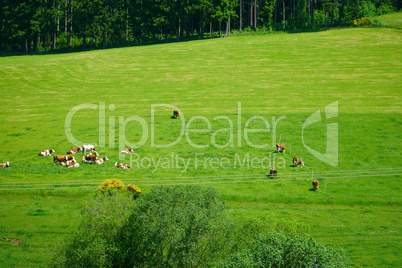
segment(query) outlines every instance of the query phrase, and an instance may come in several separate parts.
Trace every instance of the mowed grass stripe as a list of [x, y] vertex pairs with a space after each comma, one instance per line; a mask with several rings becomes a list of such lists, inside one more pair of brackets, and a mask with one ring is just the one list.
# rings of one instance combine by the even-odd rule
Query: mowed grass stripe
[[[303, 42], [308, 42], [313, 44], [315, 40], [319, 46], [327, 45], [322, 39], [326, 36], [320, 33], [321, 39], [310, 40], [308, 34], [297, 43], [289, 44], [282, 42], [288, 45], [274, 46], [271, 52], [269, 44], [276, 42], [277, 36], [265, 36], [259, 37], [267, 40], [262, 48], [256, 49], [262, 45], [250, 42], [243, 44], [238, 41], [247, 37], [236, 38], [236, 47], [230, 46], [231, 40], [225, 43], [221, 40], [211, 40], [203, 42], [217, 49], [213, 54], [219, 57], [208, 57], [208, 53], [200, 53], [201, 48], [195, 45], [190, 55], [189, 50], [179, 55], [169, 55], [169, 49], [179, 44], [158, 45], [152, 46], [158, 53], [152, 52], [151, 47], [144, 47], [138, 48], [139, 52], [133, 52], [127, 48], [119, 50], [110, 50], [115, 57], [110, 56], [103, 58], [104, 52], [89, 52], [98, 55], [89, 59], [84, 59], [89, 67], [85, 73], [85, 77], [71, 75], [72, 82], [80, 81], [85, 88], [78, 88], [65, 87], [64, 90], [76, 90], [85, 96], [85, 89], [89, 93], [93, 90], [109, 90], [110, 86], [118, 82], [120, 90], [133, 90], [141, 92], [149, 88], [149, 82], [156, 85], [155, 90], [175, 89], [178, 83], [187, 85], [187, 91], [197, 91], [204, 88], [213, 94], [215, 89], [230, 88], [232, 92], [247, 90], [256, 90], [254, 85], [247, 83], [249, 77], [258, 80], [268, 77], [267, 82], [259, 86], [263, 90], [270, 89], [269, 84], [276, 81], [281, 84], [288, 82], [292, 86], [284, 91], [290, 91], [300, 83], [313, 85], [317, 83], [325, 85], [329, 82], [321, 80], [332, 73], [339, 73], [340, 69], [349, 82], [355, 78], [362, 80], [369, 75], [371, 69], [367, 65], [367, 58], [373, 58], [369, 62], [375, 69], [377, 74], [384, 64], [400, 67], [400, 62], [397, 55], [391, 59], [396, 62], [387, 62], [389, 57], [384, 57], [373, 52], [371, 57], [366, 47], [363, 53], [356, 53], [358, 48], [351, 46], [350, 51], [336, 50], [330, 43], [328, 48], [319, 53], [315, 50], [309, 54], [309, 46], [303, 47]], [[51, 74], [60, 74], [52, 62], [48, 68], [49, 77], [43, 77], [51, 82]], [[303, 64], [308, 64], [313, 73], [306, 73], [299, 75], [300, 69], [304, 67]], [[352, 33], [343, 40], [342, 45], [347, 47], [353, 37]], [[233, 80], [240, 84], [245, 79], [246, 88], [233, 87]], [[193, 58], [199, 59], [202, 63], [210, 58], [211, 64], [205, 67]], [[249, 55], [245, 54], [240, 45], [246, 45], [248, 51], [254, 51]], [[69, 84], [69, 78], [57, 81], [60, 85]], [[77, 61], [70, 56], [65, 64], [59, 66], [69, 66], [71, 61]], [[296, 55], [300, 55], [300, 59], [295, 59], [294, 55], [287, 57], [293, 51], [299, 51]], [[367, 90], [360, 88], [356, 91], [365, 93], [362, 97], [367, 97]], [[389, 53], [391, 47], [388, 43], [384, 49], [384, 53]], [[236, 51], [240, 56], [232, 58], [232, 51]], [[185, 81], [189, 80], [196, 88], [188, 88], [189, 84]], [[137, 56], [143, 53], [148, 53], [146, 58]], [[350, 61], [344, 62], [340, 59], [341, 55]], [[377, 42], [378, 38], [373, 39], [368, 44]], [[328, 90], [326, 85], [319, 90]], [[289, 68], [288, 72], [283, 72], [283, 68]], [[117, 81], [113, 77], [125, 78]], [[98, 82], [100, 88], [93, 88]], [[272, 92], [258, 92], [263, 95]], [[61, 68], [73, 70], [77, 69], [72, 66], [72, 68]], [[137, 81], [136, 77], [140, 77], [142, 81]], [[87, 88], [84, 84], [89, 84], [92, 86]], [[226, 66], [225, 71], [219, 66]], [[186, 62], [181, 61], [180, 58], [185, 58]], [[151, 62], [153, 67], [145, 67], [150, 64]], [[182, 63], [184, 68], [178, 68]], [[97, 56], [103, 60], [96, 60]], [[356, 92], [355, 88], [349, 91]], [[383, 72], [390, 74], [389, 70]], [[351, 74], [349, 69], [354, 69]], [[223, 75], [220, 80], [218, 75]], [[370, 28], [366, 34], [370, 34]], [[132, 68], [138, 66], [138, 70]], [[125, 52], [131, 53], [126, 56]], [[285, 34], [279, 36], [284, 38]], [[333, 58], [328, 56], [334, 54]], [[39, 74], [38, 79], [42, 80]], [[340, 80], [335, 80], [337, 84]], [[365, 84], [360, 81], [360, 85]], [[95, 62], [91, 62], [95, 58]]]

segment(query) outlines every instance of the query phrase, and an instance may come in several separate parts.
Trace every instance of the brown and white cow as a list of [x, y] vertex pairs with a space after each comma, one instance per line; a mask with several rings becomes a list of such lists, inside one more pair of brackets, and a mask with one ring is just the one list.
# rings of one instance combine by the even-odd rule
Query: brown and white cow
[[73, 156], [67, 155], [55, 155], [53, 156], [54, 162], [54, 166], [56, 163], [57, 162], [61, 162], [59, 163], [65, 162], [69, 160], [71, 161], [75, 161], [75, 158]]
[[80, 152], [82, 148], [80, 147], [76, 147], [78, 148], [73, 148], [67, 151], [67, 154], [75, 154], [79, 152], [79, 150]]
[[285, 152], [285, 144], [283, 143], [277, 143], [276, 146], [276, 153], [283, 152]]
[[132, 167], [127, 164], [121, 163], [116, 162], [115, 165], [117, 168], [122, 169], [129, 169]]
[[299, 166], [300, 164], [303, 168], [304, 165], [304, 162], [299, 159], [296, 157], [293, 158], [293, 163], [295, 167]]
[[97, 164], [103, 164], [105, 161], [110, 160], [106, 157], [102, 157], [104, 158], [96, 159], [94, 163]]
[[87, 153], [85, 152], [88, 151], [96, 152], [96, 150], [94, 146], [89, 144], [90, 145], [83, 145], [82, 148], [83, 153]]
[[74, 161], [70, 161], [72, 162], [68, 163], [68, 168], [79, 167], [80, 166], [79, 163], [78, 163]]
[[67, 166], [69, 168], [75, 167], [79, 167], [79, 164], [77, 162], [73, 161], [64, 161], [66, 162], [61, 162], [61, 165]]
[[81, 161], [86, 162], [94, 162], [96, 159], [98, 155], [99, 154], [95, 154], [92, 153], [88, 154], [84, 156], [83, 155], [83, 160]]
[[174, 110], [173, 112], [173, 116], [174, 118], [178, 118], [179, 116], [179, 111], [178, 110]]
[[9, 162], [5, 162], [7, 163], [0, 163], [0, 167], [4, 168], [8, 168], [9, 166]]
[[269, 175], [270, 173], [270, 177], [276, 177], [277, 175], [277, 170], [273, 168], [271, 168], [270, 171]]
[[48, 150], [45, 150], [39, 153], [38, 152], [38, 156], [49, 156], [56, 151], [52, 149]]
[[317, 180], [313, 180], [312, 184], [314, 188], [314, 190], [318, 190], [319, 186], [319, 181]]
[[127, 148], [123, 150], [122, 149], [121, 154], [129, 154], [133, 152], [133, 148]]

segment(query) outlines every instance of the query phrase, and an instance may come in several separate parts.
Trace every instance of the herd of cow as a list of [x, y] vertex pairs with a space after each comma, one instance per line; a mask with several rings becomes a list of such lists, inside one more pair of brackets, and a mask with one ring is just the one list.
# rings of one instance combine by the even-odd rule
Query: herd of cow
[[[283, 143], [277, 143], [276, 146], [276, 153], [285, 152], [285, 144]], [[293, 158], [293, 163], [294, 167], [296, 167], [300, 165], [302, 167], [304, 166], [304, 162], [296, 157]], [[269, 175], [271, 178], [275, 178], [277, 175], [277, 170], [271, 167]], [[319, 186], [319, 181], [314, 179], [312, 185], [313, 183], [314, 190], [318, 190]]]
[[[82, 162], [97, 164], [102, 164], [106, 162], [104, 161], [110, 160], [106, 157], [98, 158], [99, 154], [98, 153], [93, 145], [84, 145], [81, 147], [73, 148], [67, 151], [66, 155], [53, 155], [53, 162], [55, 166], [57, 162], [69, 168], [76, 167], [80, 166], [72, 155], [76, 154], [81, 151], [85, 154], [82, 159]], [[52, 148], [50, 150], [46, 150], [39, 153], [38, 152], [38, 156], [49, 156], [56, 152]], [[127, 164], [115, 162], [115, 166], [120, 169], [130, 169], [131, 167]], [[134, 151], [132, 148], [128, 148], [121, 151], [122, 154], [128, 154]], [[86, 154], [87, 150], [90, 153]], [[8, 161], [6, 165], [9, 165]]]
[[[97, 164], [102, 164], [109, 160], [106, 156], [98, 159], [99, 154], [98, 153], [93, 145], [82, 145], [82, 147], [73, 148], [67, 151], [66, 155], [53, 155], [53, 160], [54, 164], [59, 163], [69, 168], [78, 167], [80, 166], [72, 155], [76, 154], [81, 151], [85, 154], [89, 150], [89, 154], [83, 156], [82, 162]], [[285, 143], [276, 143], [276, 153], [285, 152]], [[304, 162], [296, 157], [293, 158], [293, 163], [295, 167], [299, 166], [304, 167]], [[52, 149], [51, 149], [38, 153], [39, 156], [49, 156], [56, 152]], [[120, 169], [130, 169], [131, 167], [127, 164], [115, 162], [115, 166]], [[269, 175], [272, 179], [277, 176], [277, 170], [271, 167]], [[128, 148], [121, 151], [122, 154], [128, 154], [133, 152], [133, 148]], [[315, 191], [319, 188], [319, 184], [318, 180], [313, 180], [313, 185]], [[179, 117], [179, 113], [176, 109], [173, 112], [173, 118], [177, 119]], [[6, 162], [7, 163], [0, 163], [0, 167], [4, 168], [9, 167], [10, 163]]]
[[[98, 153], [93, 145], [84, 145], [81, 147], [73, 148], [67, 151], [66, 155], [53, 155], [53, 164], [59, 163], [64, 166], [67, 166], [68, 168], [79, 167], [80, 165], [75, 159], [72, 155], [76, 154], [81, 151], [85, 154], [88, 150], [90, 152], [82, 157], [82, 161], [88, 163], [98, 164], [102, 164], [109, 160], [106, 156], [98, 159], [99, 154]], [[285, 152], [285, 143], [277, 143], [276, 146], [276, 153]], [[40, 156], [49, 156], [56, 152], [51, 148], [50, 150], [45, 150], [37, 154]], [[304, 162], [296, 157], [293, 158], [293, 163], [295, 167], [300, 166], [304, 167]], [[120, 169], [130, 169], [131, 167], [127, 164], [115, 162], [115, 166]], [[272, 179], [277, 176], [277, 170], [271, 167], [269, 175]], [[133, 152], [133, 148], [128, 148], [121, 151], [121, 154], [129, 154]], [[315, 191], [319, 188], [319, 184], [318, 180], [313, 180], [313, 185]], [[6, 162], [7, 163], [0, 163], [0, 167], [4, 168], [9, 167], [10, 163]], [[175, 115], [178, 116], [178, 114]]]

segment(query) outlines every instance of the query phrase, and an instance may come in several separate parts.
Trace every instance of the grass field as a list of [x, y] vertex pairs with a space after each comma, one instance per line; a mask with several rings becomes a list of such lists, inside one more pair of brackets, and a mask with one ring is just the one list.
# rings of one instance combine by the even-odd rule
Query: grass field
[[374, 19], [377, 19], [381, 24], [382, 25], [387, 27], [398, 28], [400, 29], [402, 26], [402, 12], [396, 12], [398, 13], [393, 13], [380, 16], [379, 16]]
[[[1, 112], [0, 117], [0, 162], [10, 161], [10, 168], [0, 170], [0, 238], [15, 238], [23, 241], [19, 246], [0, 239], [0, 267], [42, 266], [49, 264], [54, 246], [73, 232], [83, 199], [92, 193], [103, 180], [113, 177], [138, 185], [146, 192], [155, 184], [202, 184], [216, 186], [225, 198], [229, 213], [235, 216], [272, 214], [311, 226], [311, 235], [320, 242], [344, 247], [356, 266], [399, 267], [402, 263], [400, 255], [402, 198], [400, 189], [401, 165], [401, 129], [402, 66], [401, 33], [398, 29], [376, 28], [359, 28], [310, 33], [257, 35], [55, 55], [2, 57], [0, 61]], [[37, 152], [53, 148], [57, 154], [63, 154], [74, 145], [66, 132], [66, 119], [74, 107], [87, 103], [97, 106], [78, 110], [71, 119], [71, 134], [81, 143], [102, 144], [97, 148], [101, 156], [111, 159], [103, 165], [82, 164], [78, 169], [68, 169], [59, 165], [54, 166], [51, 157], [38, 157]], [[322, 153], [326, 150], [327, 124], [338, 124], [339, 163], [335, 166], [328, 165], [310, 153], [304, 144]], [[183, 112], [179, 120], [171, 119], [172, 109], [168, 107], [156, 107], [151, 117], [151, 107], [156, 104], [169, 104], [177, 107]], [[321, 121], [307, 127], [302, 137], [303, 124], [316, 110], [321, 110]], [[121, 161], [119, 152], [125, 141], [135, 148], [135, 153]], [[338, 117], [326, 119], [325, 106], [338, 101]], [[286, 153], [274, 154], [274, 144], [280, 140], [287, 145]], [[269, 123], [270, 131], [244, 134], [244, 129], [267, 128], [262, 118]], [[132, 170], [118, 170], [113, 166], [116, 161], [131, 163]], [[293, 156], [302, 158], [307, 167], [294, 169], [292, 161]], [[274, 180], [266, 177], [269, 167], [278, 168], [278, 178]], [[312, 178], [320, 179], [320, 191], [310, 191]], [[176, 144], [167, 148], [157, 148], [150, 143], [161, 145], [177, 141], [183, 131], [184, 135]], [[183, 122], [190, 129], [205, 129], [199, 133], [184, 131]], [[268, 145], [257, 149], [251, 144]], [[166, 164], [156, 167], [153, 160]]]

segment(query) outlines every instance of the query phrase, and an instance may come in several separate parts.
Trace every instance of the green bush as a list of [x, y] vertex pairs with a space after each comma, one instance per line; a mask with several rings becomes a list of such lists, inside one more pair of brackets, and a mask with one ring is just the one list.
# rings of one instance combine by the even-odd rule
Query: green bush
[[98, 194], [87, 203], [83, 211], [83, 216], [77, 233], [73, 235], [71, 241], [62, 246], [53, 263], [53, 267], [154, 267], [158, 266], [173, 267], [194, 266], [212, 262], [218, 258], [225, 245], [226, 237], [226, 223], [224, 211], [224, 205], [216, 189], [210, 188], [175, 186], [177, 187], [156, 187], [149, 193], [133, 201], [132, 195], [122, 192], [117, 192], [113, 195]]
[[250, 247], [233, 253], [232, 253], [217, 266], [223, 268], [237, 267], [235, 268], [246, 267], [314, 267], [315, 264], [321, 267], [345, 267], [350, 266], [350, 262], [345, 256], [345, 254], [342, 250], [329, 248], [315, 242], [311, 237], [305, 236], [285, 235], [277, 233], [272, 233], [259, 236]]
[[377, 10], [377, 15], [382, 15], [391, 13], [395, 12], [395, 10], [393, 6], [386, 3], [383, 3]]
[[301, 224], [276, 218], [269, 214], [261, 218], [244, 217], [239, 220], [230, 220], [226, 217], [224, 204], [216, 189], [197, 186], [175, 186], [167, 187], [159, 186], [152, 189], [149, 193], [140, 195], [134, 202], [131, 192], [121, 191], [111, 195], [97, 194], [85, 204], [78, 230], [59, 250], [53, 263], [53, 267], [186, 267], [205, 266], [236, 267], [305, 267], [313, 265], [315, 257], [319, 264], [332, 267], [348, 265], [343, 252], [324, 247], [306, 236], [308, 228]]
[[369, 1], [363, 1], [359, 8], [359, 16], [362, 17], [372, 17], [376, 15], [376, 9], [375, 4]]
[[85, 203], [82, 213], [82, 218], [77, 231], [73, 236], [71, 240], [65, 242], [57, 252], [56, 256], [53, 263], [53, 267], [113, 267], [113, 255], [117, 253], [119, 249], [116, 246], [115, 241], [120, 230], [128, 219], [135, 204], [133, 200], [132, 196], [123, 194], [109, 195], [97, 194]]
[[117, 256], [114, 263], [122, 267], [186, 267], [209, 263], [216, 259], [224, 246], [223, 242], [226, 235], [224, 205], [216, 189], [190, 186], [178, 186], [174, 187], [156, 187], [149, 193], [140, 197], [126, 225], [121, 230], [119, 244], [121, 255]]

